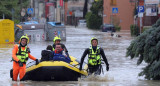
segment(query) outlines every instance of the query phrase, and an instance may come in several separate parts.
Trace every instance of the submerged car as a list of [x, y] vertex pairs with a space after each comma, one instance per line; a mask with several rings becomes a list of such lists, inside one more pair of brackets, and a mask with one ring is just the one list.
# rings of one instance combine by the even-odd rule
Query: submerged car
[[86, 20], [82, 19], [84, 20], [79, 20], [78, 25], [78, 26], [82, 26], [86, 27]]
[[65, 25], [60, 22], [49, 22], [47, 23], [53, 26], [63, 26]]
[[21, 22], [18, 24], [23, 24], [27, 25], [34, 24], [40, 24], [36, 21], [29, 21], [25, 22]]
[[108, 31], [112, 32], [116, 32], [115, 27], [113, 24], [105, 24], [101, 26], [101, 27], [102, 32], [108, 32]]

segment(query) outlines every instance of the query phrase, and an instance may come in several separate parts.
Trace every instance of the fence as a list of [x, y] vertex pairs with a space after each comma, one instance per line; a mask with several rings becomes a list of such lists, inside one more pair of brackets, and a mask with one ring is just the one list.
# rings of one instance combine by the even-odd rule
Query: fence
[[44, 40], [48, 41], [52, 41], [53, 40], [55, 36], [60, 36], [61, 38], [61, 40], [65, 41], [66, 39], [66, 30], [64, 25], [60, 23], [54, 22], [50, 22], [46, 24], [30, 24], [26, 25], [24, 24], [20, 25], [23, 27], [21, 28], [19, 28], [15, 30], [15, 35], [16, 41], [18, 41], [22, 35], [27, 34], [31, 42], [34, 41], [46, 41]]
[[66, 38], [66, 30], [64, 25], [60, 23], [58, 25], [54, 24], [47, 23], [46, 28], [46, 40], [51, 41], [53, 40], [55, 36], [60, 36], [61, 40], [64, 40], [65, 42]]

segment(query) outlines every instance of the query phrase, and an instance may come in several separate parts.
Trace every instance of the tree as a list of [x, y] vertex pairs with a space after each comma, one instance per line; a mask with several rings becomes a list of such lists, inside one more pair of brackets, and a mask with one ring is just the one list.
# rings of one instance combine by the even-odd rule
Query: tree
[[85, 18], [87, 21], [87, 27], [93, 29], [99, 29], [102, 24], [102, 19], [103, 5], [103, 0], [99, 0], [97, 1], [92, 3], [92, 7], [90, 8], [91, 12], [88, 12], [85, 17]]
[[97, 2], [93, 2], [92, 5], [92, 7], [90, 9], [93, 14], [99, 15], [100, 12], [102, 15], [103, 7], [103, 0], [99, 0]]
[[[21, 8], [27, 8], [29, 4], [29, 0], [1, 0], [0, 3], [0, 19], [4, 18], [3, 17], [3, 15], [5, 15], [5, 19], [12, 19], [12, 12], [14, 12], [14, 15], [13, 16], [15, 20], [14, 21], [20, 20], [20, 18], [21, 14], [20, 16]], [[22, 1], [24, 2], [21, 2]]]
[[126, 55], [127, 57], [129, 56], [132, 58], [130, 59], [137, 58], [138, 58], [137, 63], [137, 65], [140, 65], [143, 61], [148, 64], [144, 69], [143, 67], [143, 71], [139, 73], [139, 76], [145, 76], [146, 79], [153, 80], [160, 80], [160, 19], [151, 27], [153, 28], [148, 29], [145, 31], [140, 35], [133, 40], [130, 45], [127, 49]]
[[88, 9], [88, 0], [85, 0], [83, 11], [83, 18], [85, 18], [85, 16], [88, 10], [87, 7]]

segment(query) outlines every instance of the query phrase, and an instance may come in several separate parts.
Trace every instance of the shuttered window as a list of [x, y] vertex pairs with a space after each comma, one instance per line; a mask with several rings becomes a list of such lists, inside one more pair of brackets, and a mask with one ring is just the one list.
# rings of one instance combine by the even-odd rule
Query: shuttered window
[[111, 6], [113, 6], [117, 5], [117, 4], [116, 0], [111, 0]]

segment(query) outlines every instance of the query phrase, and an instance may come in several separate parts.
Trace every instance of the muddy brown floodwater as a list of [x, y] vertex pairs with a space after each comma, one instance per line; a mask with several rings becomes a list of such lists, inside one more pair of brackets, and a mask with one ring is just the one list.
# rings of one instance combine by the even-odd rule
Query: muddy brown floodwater
[[[67, 40], [66, 41], [62, 41], [66, 46], [68, 50], [70, 55], [75, 57], [80, 60], [81, 56], [86, 48], [90, 47], [90, 39], [93, 37], [97, 37], [99, 40], [99, 45], [104, 49], [105, 53], [106, 56], [110, 65], [110, 69], [109, 71], [105, 71], [106, 67], [104, 63], [103, 66], [104, 73], [99, 76], [89, 76], [88, 78], [80, 79], [77, 81], [70, 81], [64, 82], [50, 81], [46, 82], [40, 81], [41, 82], [36, 81], [32, 81], [16, 82], [12, 81], [9, 74], [9, 71], [12, 67], [12, 62], [10, 62], [12, 53], [11, 54], [13, 45], [11, 44], [0, 44], [0, 86], [160, 86], [160, 82], [158, 81], [153, 81], [145, 80], [144, 77], [138, 77], [138, 74], [145, 65], [145, 63], [144, 63], [139, 66], [136, 65], [136, 59], [130, 60], [130, 58], [125, 57], [126, 52], [126, 48], [128, 47], [130, 43], [133, 39], [130, 35], [130, 31], [125, 31], [117, 32], [115, 32], [123, 37], [111, 37], [109, 32], [103, 32], [90, 30], [86, 28], [82, 27], [75, 28], [73, 27], [67, 26], [66, 29], [67, 36]], [[41, 50], [45, 49], [47, 45], [52, 45], [53, 42], [31, 42], [28, 46], [30, 47], [31, 53], [34, 57], [40, 58], [41, 56]], [[87, 56], [85, 59], [86, 63], [87, 61]], [[28, 62], [31, 61], [30, 59]]]

